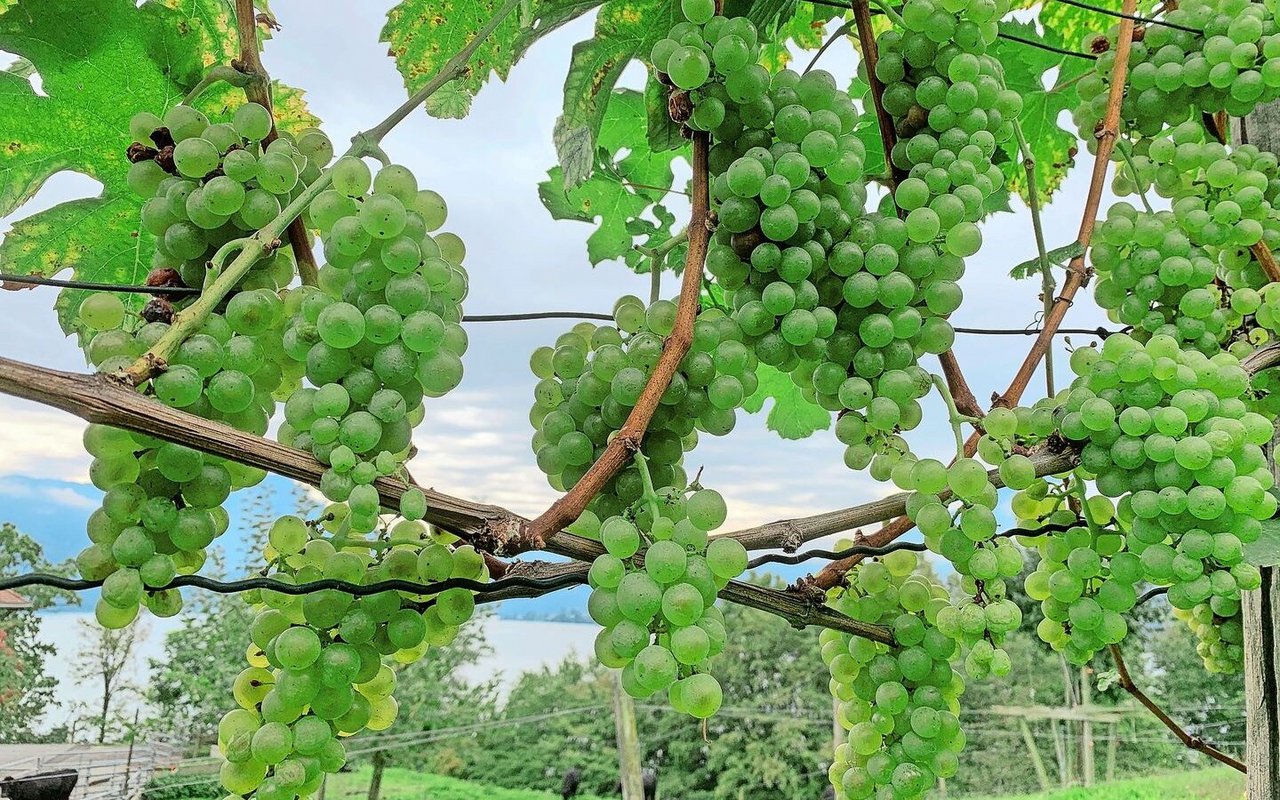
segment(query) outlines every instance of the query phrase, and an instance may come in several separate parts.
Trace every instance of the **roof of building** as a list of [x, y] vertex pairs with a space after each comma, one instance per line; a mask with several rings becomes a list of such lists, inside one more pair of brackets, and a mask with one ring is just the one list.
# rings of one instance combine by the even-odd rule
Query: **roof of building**
[[31, 607], [31, 603], [25, 598], [13, 590], [0, 589], [0, 608], [7, 609], [26, 609]]

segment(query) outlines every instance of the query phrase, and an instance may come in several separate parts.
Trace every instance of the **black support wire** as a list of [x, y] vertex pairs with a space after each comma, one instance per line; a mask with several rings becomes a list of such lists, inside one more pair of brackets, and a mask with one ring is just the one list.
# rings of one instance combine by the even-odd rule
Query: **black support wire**
[[[748, 569], [755, 569], [766, 564], [796, 565], [817, 558], [835, 561], [858, 555], [872, 557], [882, 556], [899, 551], [926, 552], [928, 548], [923, 542], [898, 542], [892, 544], [878, 547], [857, 545], [837, 551], [810, 549], [796, 554], [767, 554], [748, 561]], [[994, 538], [1006, 538], [1021, 536], [1032, 538], [1052, 533], [1064, 532], [1085, 523], [1079, 519], [1071, 523], [1051, 523], [1035, 529], [1025, 528], [1013, 528], [997, 533]]]
[[[355, 596], [365, 596], [388, 591], [401, 591], [419, 595], [434, 594], [455, 588], [460, 588], [486, 594], [490, 594], [512, 588], [527, 588], [553, 590], [581, 583], [584, 576], [574, 573], [540, 579], [518, 576], [487, 582], [458, 578], [426, 584], [407, 580], [390, 580], [367, 584], [355, 584], [340, 580], [326, 579], [299, 584], [288, 583], [271, 578], [261, 577], [230, 581], [222, 581], [198, 575], [179, 576], [164, 586], [147, 589], [152, 592], [185, 587], [196, 587], [220, 594], [230, 594], [256, 590], [267, 590], [289, 595], [302, 595], [325, 590], [335, 590]], [[104, 582], [69, 578], [49, 573], [32, 573], [0, 579], [0, 589], [14, 589], [30, 586], [43, 586], [72, 591], [82, 591], [101, 587]]]
[[194, 295], [202, 292], [200, 288], [180, 286], [160, 286], [128, 285], [48, 278], [31, 275], [18, 275], [0, 274], [0, 282], [31, 286], [44, 286], [121, 293], [142, 293], [162, 295]]
[[1059, 2], [1071, 6], [1117, 18], [1126, 19], [1145, 24], [1166, 27], [1198, 35], [1204, 35], [1203, 31], [1187, 26], [1156, 18], [1134, 15], [1085, 3], [1080, 0], [1055, 0]]

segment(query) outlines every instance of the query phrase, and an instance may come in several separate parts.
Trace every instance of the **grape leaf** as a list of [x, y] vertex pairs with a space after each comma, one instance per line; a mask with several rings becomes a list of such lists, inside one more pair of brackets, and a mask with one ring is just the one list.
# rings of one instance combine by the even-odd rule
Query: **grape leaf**
[[[1085, 250], [1084, 246], [1078, 240], [1063, 246], [1046, 251], [1046, 259], [1051, 265], [1061, 267], [1072, 259], [1084, 254]], [[1032, 258], [1018, 264], [1010, 270], [1010, 277], [1016, 279], [1023, 279], [1034, 276], [1040, 276], [1040, 260], [1038, 254]]]
[[[781, 70], [790, 63], [792, 55], [792, 45], [801, 50], [817, 50], [825, 40], [824, 29], [827, 22], [836, 15], [836, 9], [822, 7], [809, 3], [803, 3], [784, 21], [779, 21], [771, 27], [762, 25], [767, 32], [762, 46], [760, 63], [771, 71]], [[803, 64], [796, 68], [803, 69]]]
[[656, 153], [683, 147], [686, 140], [680, 135], [680, 127], [670, 118], [667, 88], [651, 76], [646, 80], [645, 93], [647, 120], [647, 135], [649, 148]]
[[[431, 79], [445, 63], [467, 44], [505, 4], [505, 0], [405, 0], [389, 10], [379, 41], [389, 44], [388, 53], [394, 60], [409, 93], [415, 92]], [[469, 112], [470, 102], [493, 74], [504, 81], [511, 69], [535, 42], [544, 36], [599, 5], [604, 0], [533, 0], [528, 6], [509, 16], [478, 46], [470, 61], [470, 71], [442, 94], [438, 92], [426, 104], [427, 113], [437, 117], [458, 118]]]
[[[1078, 95], [1075, 82], [1091, 67], [1091, 61], [1050, 52], [1004, 38], [998, 40], [992, 50], [1004, 68], [1006, 86], [1019, 94], [1024, 101], [1020, 121], [1036, 165], [1037, 188], [1043, 201], [1047, 201], [1058, 187], [1072, 166], [1080, 143], [1074, 128], [1064, 129], [1059, 123], [1059, 116], [1077, 105]], [[1010, 159], [1003, 165], [1009, 188], [1026, 197], [1026, 174], [1016, 141], [1012, 139], [1003, 146]], [[1058, 33], [1048, 29], [1042, 36], [1031, 22], [1005, 21], [1001, 26], [1002, 31], [1024, 38], [1060, 47], [1066, 46]], [[1046, 86], [1046, 75], [1055, 72], [1052, 86]]]
[[634, 59], [646, 60], [653, 45], [667, 33], [678, 14], [678, 5], [664, 0], [609, 0], [598, 12], [594, 37], [574, 45], [564, 86], [564, 106], [557, 124], [556, 146], [566, 190], [588, 179], [598, 136], [613, 89], [626, 66]]
[[757, 370], [759, 382], [756, 392], [744, 401], [743, 408], [753, 414], [762, 411], [768, 398], [773, 400], [766, 421], [766, 427], [784, 439], [801, 439], [809, 437], [816, 431], [829, 429], [831, 422], [831, 413], [805, 398], [800, 389], [789, 375], [762, 363]]
[[1244, 546], [1244, 553], [1245, 561], [1259, 567], [1271, 567], [1280, 566], [1280, 520], [1275, 518], [1262, 521], [1262, 529], [1258, 539]]
[[[229, 35], [235, 41], [224, 0], [149, 0], [138, 7], [132, 0], [87, 0], [73, 5], [49, 0], [21, 0], [7, 13], [0, 14], [0, 48], [23, 57], [40, 76], [44, 97], [19, 70], [0, 73], [0, 119], [6, 120], [6, 145], [0, 149], [0, 215], [12, 214], [55, 173], [71, 170], [97, 180], [104, 187], [98, 197], [73, 200], [14, 223], [0, 244], [0, 269], [9, 273], [51, 276], [71, 267], [78, 279], [114, 283], [141, 283], [149, 270], [152, 239], [137, 223], [141, 201], [127, 187], [128, 163], [123, 154], [131, 141], [128, 128], [130, 117], [141, 109], [161, 113], [179, 100], [199, 79], [208, 63], [227, 55], [225, 43], [211, 55], [206, 50]], [[83, 292], [70, 290], [60, 293], [56, 306], [63, 329], [70, 333]], [[312, 122], [297, 93], [282, 92], [281, 112], [303, 115], [282, 126]], [[229, 98], [201, 104], [207, 110], [244, 102]], [[127, 302], [140, 305], [142, 297], [128, 297]]]
[[[655, 247], [670, 238], [674, 220], [660, 202], [675, 180], [671, 164], [684, 151], [670, 150], [656, 153], [650, 146], [647, 133], [648, 105], [644, 95], [634, 89], [613, 90], [601, 119], [598, 146], [591, 152], [590, 178], [566, 190], [561, 167], [549, 171], [550, 180], [539, 185], [539, 196], [555, 219], [569, 219], [594, 223], [599, 219], [598, 228], [588, 238], [588, 257], [593, 265], [607, 260], [622, 259], [635, 270], [646, 260], [634, 249], [635, 239], [643, 237], [645, 247]], [[641, 216], [650, 211], [658, 224]]]

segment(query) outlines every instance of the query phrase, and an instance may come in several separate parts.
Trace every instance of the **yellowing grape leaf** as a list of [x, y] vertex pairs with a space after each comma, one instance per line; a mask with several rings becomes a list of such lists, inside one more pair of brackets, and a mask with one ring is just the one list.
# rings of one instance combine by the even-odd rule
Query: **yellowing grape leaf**
[[564, 86], [564, 108], [556, 127], [555, 143], [566, 189], [576, 186], [588, 177], [605, 112], [614, 87], [626, 66], [634, 59], [647, 61], [652, 46], [664, 36], [679, 15], [678, 4], [665, 0], [609, 0], [598, 12], [594, 37], [574, 46]]
[[743, 408], [750, 413], [758, 413], [763, 409], [767, 400], [773, 399], [766, 421], [766, 427], [784, 439], [803, 439], [820, 430], [825, 430], [830, 427], [832, 414], [806, 398], [789, 375], [765, 364], [760, 364], [757, 371], [759, 382], [756, 392], [744, 401]]
[[[380, 39], [387, 44], [409, 93], [416, 91], [435, 76], [442, 66], [476, 36], [506, 4], [506, 0], [405, 0], [389, 11]], [[504, 81], [510, 70], [533, 43], [543, 36], [600, 4], [601, 0], [534, 0], [528, 8], [521, 8], [507, 16], [477, 48], [469, 63], [470, 71], [457, 82], [428, 100], [426, 109], [433, 117], [460, 118], [469, 111], [470, 101], [494, 73]]]
[[[98, 181], [103, 186], [100, 196], [67, 202], [14, 223], [0, 244], [0, 272], [50, 276], [71, 268], [78, 279], [114, 283], [141, 283], [149, 270], [153, 239], [137, 225], [141, 201], [126, 185], [130, 117], [143, 109], [160, 114], [182, 98], [199, 79], [207, 63], [207, 49], [232, 34], [225, 0], [149, 0], [138, 7], [132, 0], [86, 0], [68, 4], [57, 0], [21, 0], [0, 18], [0, 48], [24, 58], [40, 77], [43, 94], [37, 93], [22, 71], [0, 72], [0, 119], [5, 120], [5, 140], [0, 149], [0, 215], [12, 214], [55, 173], [74, 170]], [[70, 289], [61, 293], [56, 304], [64, 331], [73, 332], [75, 312], [85, 293]], [[282, 92], [281, 110], [294, 115], [293, 123], [312, 122], [296, 93]], [[226, 57], [225, 44], [212, 58]]]

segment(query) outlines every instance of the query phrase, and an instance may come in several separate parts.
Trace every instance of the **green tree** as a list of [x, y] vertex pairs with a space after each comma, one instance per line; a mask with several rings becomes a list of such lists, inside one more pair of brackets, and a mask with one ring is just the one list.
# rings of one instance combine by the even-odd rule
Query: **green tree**
[[230, 706], [230, 687], [235, 677], [245, 666], [244, 656], [248, 642], [246, 632], [254, 616], [252, 610], [240, 596], [199, 592], [189, 594], [183, 626], [166, 633], [163, 658], [151, 659], [147, 699], [156, 712], [149, 725], [153, 730], [199, 747], [216, 741], [217, 722]]
[[[32, 604], [30, 609], [0, 611], [0, 743], [26, 742], [42, 737], [35, 730], [44, 714], [58, 704], [54, 698], [57, 680], [46, 672], [46, 660], [56, 655], [56, 648], [39, 640], [41, 621], [37, 612], [59, 603], [79, 603], [75, 594], [46, 587], [35, 586], [22, 589], [22, 596]], [[32, 572], [48, 572], [67, 574], [72, 570], [69, 564], [54, 565], [47, 561], [39, 544], [11, 523], [2, 523], [0, 527], [0, 575], [13, 575]], [[60, 737], [61, 731], [50, 735]]]
[[122, 629], [107, 629], [89, 620], [80, 620], [82, 634], [72, 664], [75, 678], [95, 684], [100, 696], [95, 705], [77, 705], [73, 731], [86, 730], [98, 744], [105, 743], [109, 737], [118, 737], [126, 731], [130, 722], [121, 705], [121, 699], [135, 696], [139, 690], [131, 679], [135, 647], [139, 638], [145, 638], [145, 623], [137, 622]]

